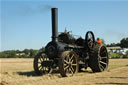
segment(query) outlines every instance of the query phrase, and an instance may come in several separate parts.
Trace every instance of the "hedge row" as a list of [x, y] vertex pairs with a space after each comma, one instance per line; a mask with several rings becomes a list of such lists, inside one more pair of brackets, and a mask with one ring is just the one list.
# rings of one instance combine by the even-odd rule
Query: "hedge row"
[[128, 58], [128, 53], [124, 54], [125, 55], [117, 53], [109, 52], [109, 58]]

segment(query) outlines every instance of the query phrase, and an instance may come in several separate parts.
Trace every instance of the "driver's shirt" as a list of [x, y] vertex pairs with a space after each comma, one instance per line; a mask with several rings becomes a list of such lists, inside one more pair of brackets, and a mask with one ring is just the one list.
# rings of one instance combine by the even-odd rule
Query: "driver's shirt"
[[101, 45], [102, 44], [101, 40], [97, 40], [96, 42]]

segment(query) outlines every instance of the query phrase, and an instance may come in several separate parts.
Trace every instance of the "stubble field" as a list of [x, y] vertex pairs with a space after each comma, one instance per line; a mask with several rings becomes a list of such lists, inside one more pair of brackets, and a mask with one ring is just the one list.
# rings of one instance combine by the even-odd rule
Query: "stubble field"
[[109, 66], [108, 70], [104, 72], [100, 73], [92, 73], [92, 71], [88, 68], [86, 71], [77, 73], [77, 74], [72, 77], [67, 77], [63, 78], [59, 73], [54, 73], [46, 75], [40, 76], [38, 76], [34, 73], [33, 68], [33, 59], [26, 59], [18, 58], [16, 59], [13, 58], [9, 59], [0, 59], [0, 85], [128, 85], [128, 59], [110, 59]]

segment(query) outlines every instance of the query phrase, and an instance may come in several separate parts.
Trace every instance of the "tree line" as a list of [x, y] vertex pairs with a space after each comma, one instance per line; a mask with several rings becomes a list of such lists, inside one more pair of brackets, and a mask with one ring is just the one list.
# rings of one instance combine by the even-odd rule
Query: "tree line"
[[[24, 49], [23, 51], [17, 50], [9, 50], [0, 52], [0, 58], [32, 58], [37, 54], [39, 50], [29, 49]], [[45, 48], [40, 48], [43, 50]]]
[[120, 43], [112, 43], [107, 45], [108, 47], [119, 46], [122, 48], [128, 48], [128, 37], [122, 39], [121, 38]]

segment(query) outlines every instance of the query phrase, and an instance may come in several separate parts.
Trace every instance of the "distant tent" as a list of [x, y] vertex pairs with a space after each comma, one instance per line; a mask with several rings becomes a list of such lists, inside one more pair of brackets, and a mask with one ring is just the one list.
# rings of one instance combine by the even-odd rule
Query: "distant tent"
[[115, 46], [111, 47], [107, 47], [108, 50], [120, 50], [122, 48], [119, 46]]

